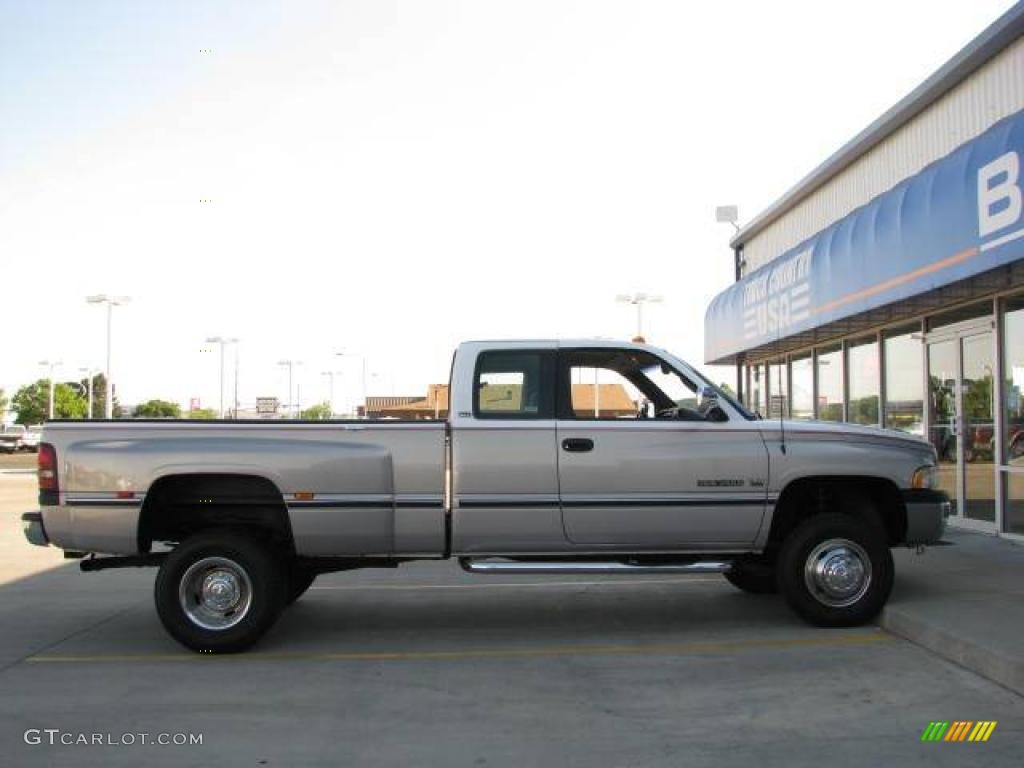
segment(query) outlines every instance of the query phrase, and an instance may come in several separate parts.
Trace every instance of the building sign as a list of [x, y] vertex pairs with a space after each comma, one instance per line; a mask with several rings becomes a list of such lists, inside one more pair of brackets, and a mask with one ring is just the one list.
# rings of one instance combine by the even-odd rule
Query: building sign
[[710, 363], [727, 361], [746, 350], [947, 285], [1024, 258], [1024, 200], [1021, 162], [1024, 155], [1024, 110], [1002, 120], [982, 134], [731, 286], [712, 301], [705, 316], [705, 361]]
[[256, 400], [256, 409], [258, 414], [263, 415], [269, 415], [277, 413], [279, 406], [279, 400], [275, 397], [258, 397]]
[[758, 276], [745, 285], [743, 291], [743, 334], [745, 339], [781, 334], [785, 335], [789, 328], [807, 319], [809, 303], [811, 249], [806, 249], [784, 259], [776, 268]]

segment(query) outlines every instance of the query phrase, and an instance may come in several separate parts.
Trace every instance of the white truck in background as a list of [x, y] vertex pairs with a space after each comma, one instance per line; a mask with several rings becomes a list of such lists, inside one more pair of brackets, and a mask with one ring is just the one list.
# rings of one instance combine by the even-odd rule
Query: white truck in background
[[14, 453], [18, 451], [37, 451], [41, 441], [42, 425], [27, 426], [19, 424], [0, 425], [0, 451], [8, 453]]

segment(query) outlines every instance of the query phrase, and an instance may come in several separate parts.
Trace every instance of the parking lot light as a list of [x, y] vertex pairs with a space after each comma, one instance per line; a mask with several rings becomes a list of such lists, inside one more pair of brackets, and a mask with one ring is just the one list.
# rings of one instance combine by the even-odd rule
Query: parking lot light
[[61, 361], [42, 360], [38, 365], [49, 368], [48, 377], [49, 384], [48, 407], [48, 419], [52, 420], [54, 417], [54, 409], [55, 391], [54, 372], [56, 367], [62, 365]]
[[111, 365], [112, 314], [113, 307], [127, 304], [131, 299], [127, 296], [111, 296], [104, 294], [99, 294], [86, 297], [87, 304], [107, 304], [106, 341], [106, 382], [105, 419], [113, 419], [113, 385]]

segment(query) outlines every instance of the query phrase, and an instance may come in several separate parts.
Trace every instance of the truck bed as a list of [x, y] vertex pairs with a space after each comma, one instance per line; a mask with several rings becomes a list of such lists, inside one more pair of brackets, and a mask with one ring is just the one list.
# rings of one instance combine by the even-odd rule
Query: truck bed
[[201, 475], [256, 477], [270, 481], [282, 494], [298, 554], [314, 556], [419, 554], [434, 557], [444, 552], [444, 474], [446, 426], [443, 422], [355, 421], [325, 421], [307, 422], [148, 420], [49, 421], [44, 439], [56, 449], [61, 480], [59, 505], [45, 510], [46, 531], [54, 543], [69, 549], [115, 553], [138, 552], [139, 516], [153, 487], [166, 478]]

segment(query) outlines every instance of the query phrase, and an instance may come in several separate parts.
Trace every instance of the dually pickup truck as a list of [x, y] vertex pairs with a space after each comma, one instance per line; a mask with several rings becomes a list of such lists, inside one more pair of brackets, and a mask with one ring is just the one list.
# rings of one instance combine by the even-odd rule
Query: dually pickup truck
[[902, 433], [845, 424], [760, 419], [675, 356], [648, 345], [592, 340], [469, 342], [458, 347], [452, 367], [447, 421], [220, 421], [52, 421], [46, 424], [38, 462], [40, 511], [22, 516], [31, 543], [61, 547], [87, 571], [142, 565], [159, 566], [155, 587], [156, 610], [168, 633], [191, 650], [216, 653], [240, 651], [257, 641], [319, 574], [430, 559], [456, 559], [471, 573], [722, 573], [734, 586], [751, 593], [780, 592], [798, 615], [819, 626], [847, 626], [869, 621], [887, 601], [895, 576], [890, 547], [936, 543], [943, 533], [950, 501], [935, 488], [936, 454], [930, 443]]

